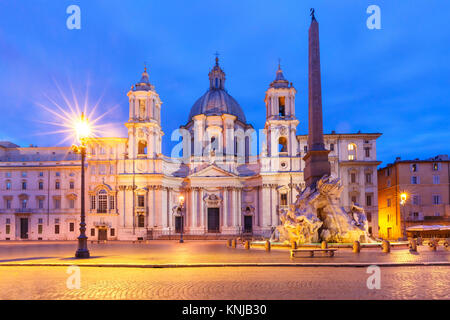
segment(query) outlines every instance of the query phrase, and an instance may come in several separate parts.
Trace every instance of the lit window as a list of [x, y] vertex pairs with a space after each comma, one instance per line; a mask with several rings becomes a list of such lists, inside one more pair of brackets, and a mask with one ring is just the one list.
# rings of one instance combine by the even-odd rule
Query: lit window
[[355, 144], [351, 143], [349, 144], [348, 145], [348, 150], [351, 151], [355, 150], [356, 149]]
[[98, 193], [98, 206], [97, 213], [107, 213], [107, 194], [106, 190], [100, 190]]
[[6, 181], [6, 190], [11, 190], [11, 182], [10, 181]]

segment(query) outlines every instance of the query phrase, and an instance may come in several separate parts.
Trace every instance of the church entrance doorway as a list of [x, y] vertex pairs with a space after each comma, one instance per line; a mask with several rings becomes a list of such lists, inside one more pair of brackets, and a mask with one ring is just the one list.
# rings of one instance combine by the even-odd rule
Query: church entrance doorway
[[208, 232], [211, 233], [219, 233], [220, 231], [220, 219], [219, 208], [208, 208]]
[[252, 228], [253, 220], [251, 215], [247, 215], [245, 216], [244, 217], [244, 233], [252, 233]]

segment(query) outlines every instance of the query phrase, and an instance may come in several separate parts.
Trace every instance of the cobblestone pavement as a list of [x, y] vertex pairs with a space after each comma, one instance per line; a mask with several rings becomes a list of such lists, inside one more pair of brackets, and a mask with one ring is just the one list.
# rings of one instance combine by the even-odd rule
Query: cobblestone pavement
[[244, 267], [160, 269], [80, 267], [81, 289], [67, 289], [66, 282], [69, 276], [66, 267], [0, 267], [0, 299], [156, 299], [160, 300], [171, 299], [224, 299], [228, 300], [239, 299], [389, 299], [450, 299], [450, 268], [446, 267], [430, 266], [426, 267], [391, 267], [381, 268], [381, 289], [368, 290], [366, 283], [369, 275], [366, 268], [308, 268]]
[[350, 249], [339, 249], [334, 258], [318, 256], [313, 258], [307, 257], [289, 258], [289, 253], [287, 249], [273, 249], [269, 254], [261, 248], [253, 248], [249, 250], [227, 248], [224, 241], [188, 241], [183, 244], [173, 241], [151, 241], [147, 244], [143, 243], [137, 244], [118, 242], [109, 242], [105, 244], [89, 244], [89, 248], [92, 258], [85, 260], [77, 260], [73, 258], [77, 246], [77, 242], [0, 242], [0, 265], [5, 264], [34, 264], [39, 263], [62, 264], [133, 264], [143, 265], [147, 264], [182, 264], [205, 263], [341, 263], [411, 263], [450, 262], [450, 252], [441, 246], [434, 252], [424, 246], [420, 247], [418, 252], [412, 254], [407, 248], [395, 248], [389, 253], [382, 253], [380, 248], [362, 249], [361, 253], [357, 254], [352, 253]]

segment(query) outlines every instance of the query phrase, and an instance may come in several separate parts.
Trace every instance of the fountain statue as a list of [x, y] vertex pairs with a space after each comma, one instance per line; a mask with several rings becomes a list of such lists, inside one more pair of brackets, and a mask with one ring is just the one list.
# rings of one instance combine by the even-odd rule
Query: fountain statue
[[340, 197], [343, 187], [340, 183], [340, 180], [327, 175], [318, 180], [315, 188], [307, 187], [304, 191], [298, 190], [299, 194], [295, 203], [291, 205], [289, 210], [280, 214], [281, 225], [277, 227], [275, 234], [282, 242], [290, 242], [294, 241], [298, 244], [309, 243], [316, 243], [322, 241], [342, 243], [343, 242], [349, 243], [354, 241], [367, 242], [373, 242], [368, 232], [368, 224], [364, 209], [353, 204], [350, 212], [346, 212], [340, 205]]

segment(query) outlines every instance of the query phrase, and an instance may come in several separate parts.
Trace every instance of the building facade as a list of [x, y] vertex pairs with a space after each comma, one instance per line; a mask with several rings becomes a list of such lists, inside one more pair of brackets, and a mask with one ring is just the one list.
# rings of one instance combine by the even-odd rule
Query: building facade
[[[406, 228], [421, 225], [450, 225], [450, 208], [449, 197], [450, 193], [449, 184], [449, 168], [450, 162], [447, 155], [441, 155], [425, 160], [402, 160], [398, 157], [395, 162], [386, 166], [378, 171], [379, 214], [380, 236], [386, 239], [396, 239], [403, 238], [406, 234]], [[406, 196], [406, 200], [402, 205], [401, 200], [402, 193]]]
[[[179, 233], [183, 225], [184, 234], [201, 237], [212, 234], [224, 236], [245, 233], [268, 236], [279, 223], [279, 213], [296, 200], [297, 188], [304, 188], [303, 170], [304, 166], [302, 158], [306, 154], [307, 136], [297, 134], [298, 121], [295, 115], [295, 103], [296, 89], [285, 79], [281, 67], [277, 70], [275, 80], [270, 84], [265, 96], [266, 120], [262, 152], [256, 155], [252, 149], [255, 130], [247, 121], [240, 105], [225, 89], [225, 75], [217, 60], [209, 75], [210, 88], [192, 107], [186, 124], [180, 127], [180, 157], [170, 157], [160, 154], [163, 134], [161, 123], [162, 103], [145, 70], [141, 79], [128, 93], [129, 103], [128, 136], [123, 138], [93, 138], [89, 140], [87, 152], [86, 181], [87, 234], [90, 239], [130, 240], [162, 237]], [[8, 142], [1, 142], [0, 147], [0, 239], [73, 240], [78, 236], [80, 205], [80, 160], [78, 155], [72, 153], [69, 147], [39, 148], [34, 146], [23, 148]], [[341, 178], [344, 185], [342, 205], [348, 208], [354, 201], [367, 209], [372, 233], [377, 234], [377, 207], [376, 140], [381, 134], [333, 134], [325, 135], [326, 144], [330, 150], [332, 174]]]

